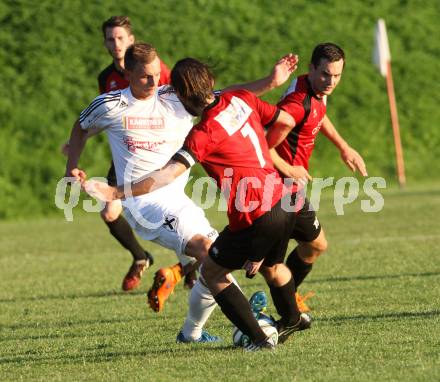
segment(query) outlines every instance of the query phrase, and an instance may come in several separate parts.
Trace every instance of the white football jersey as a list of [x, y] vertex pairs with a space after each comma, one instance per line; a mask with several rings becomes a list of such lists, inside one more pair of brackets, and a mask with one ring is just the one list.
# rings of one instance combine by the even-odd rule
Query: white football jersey
[[[118, 184], [130, 183], [150, 173], [163, 167], [182, 146], [186, 137], [193, 126], [193, 116], [187, 112], [169, 85], [158, 88], [154, 96], [146, 100], [137, 100], [132, 94], [130, 88], [107, 93], [99, 96], [81, 113], [79, 121], [82, 129], [86, 130], [90, 129], [105, 130], [109, 138]], [[183, 255], [188, 241], [197, 233], [215, 239], [216, 232], [210, 225], [201, 209], [185, 194], [184, 190], [189, 174], [188, 170], [170, 184], [145, 195], [122, 200], [127, 221], [144, 240], [152, 240], [165, 247], [175, 250], [180, 262], [186, 264], [192, 260]]]
[[187, 112], [175, 94], [168, 85], [158, 88], [154, 96], [146, 100], [138, 100], [133, 96], [129, 87], [125, 89], [103, 94], [99, 96], [81, 113], [79, 121], [82, 129], [105, 130], [108, 136], [114, 162], [118, 184], [128, 183], [164, 166], [169, 160], [182, 146], [185, 139], [193, 124], [193, 116]]

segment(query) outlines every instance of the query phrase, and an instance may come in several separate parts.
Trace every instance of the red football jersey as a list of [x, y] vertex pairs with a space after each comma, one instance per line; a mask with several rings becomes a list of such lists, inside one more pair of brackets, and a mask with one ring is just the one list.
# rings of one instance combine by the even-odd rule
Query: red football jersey
[[278, 104], [279, 108], [289, 113], [295, 120], [296, 125], [290, 132], [287, 137], [281, 144], [275, 148], [278, 153], [289, 165], [302, 166], [308, 170], [308, 163], [314, 147], [315, 139], [322, 125], [323, 119], [326, 113], [326, 97], [321, 98], [317, 98], [311, 88], [306, 75], [303, 75], [293, 80], [284, 97]]
[[259, 217], [272, 208], [281, 199], [283, 187], [281, 180], [273, 165], [265, 137], [263, 126], [269, 125], [275, 121], [280, 111], [276, 107], [260, 100], [250, 92], [243, 90], [238, 90], [225, 93], [216, 98], [215, 102], [206, 108], [200, 122], [192, 129], [187, 138], [183, 149], [203, 165], [208, 174], [214, 179], [226, 198], [228, 207], [229, 229], [235, 231], [248, 227]]
[[[124, 77], [124, 73], [119, 71], [116, 67], [114, 63], [112, 63], [99, 74], [98, 78], [99, 90], [100, 94], [106, 93], [112, 91], [128, 87], [129, 83]], [[158, 87], [159, 86], [170, 84], [170, 71], [168, 67], [160, 60], [161, 71], [159, 83]]]
[[171, 72], [167, 65], [161, 60], [160, 59], [160, 63], [161, 71], [160, 78], [158, 86], [169, 85], [171, 81], [171, 76], [170, 78]]

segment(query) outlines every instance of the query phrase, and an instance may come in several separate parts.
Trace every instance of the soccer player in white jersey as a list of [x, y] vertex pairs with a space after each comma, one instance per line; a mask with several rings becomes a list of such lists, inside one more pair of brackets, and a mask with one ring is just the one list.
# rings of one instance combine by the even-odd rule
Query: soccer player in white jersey
[[[66, 169], [66, 175], [75, 177], [79, 180], [85, 180], [86, 173], [78, 168], [78, 162], [87, 137], [87, 131], [91, 129], [103, 130], [107, 132], [115, 165], [118, 184], [126, 184], [164, 166], [173, 155], [182, 145], [185, 138], [192, 126], [193, 117], [186, 110], [174, 93], [167, 87], [157, 88], [160, 72], [160, 65], [155, 49], [149, 44], [136, 43], [126, 51], [125, 64], [130, 84], [128, 88], [100, 95], [83, 111], [73, 127], [70, 140], [70, 149]], [[188, 177], [188, 171], [167, 187], [147, 196], [126, 199], [123, 203], [127, 219], [142, 238], [154, 241], [175, 251], [181, 262], [185, 265], [191, 264], [194, 260], [201, 261], [207, 254], [212, 241], [217, 237], [217, 233], [210, 225], [203, 213], [184, 193], [184, 186]], [[178, 342], [211, 342], [220, 340], [201, 329], [217, 304], [203, 281], [199, 279], [191, 292], [189, 300], [189, 312], [182, 329], [177, 338]], [[284, 82], [295, 68], [295, 60], [290, 60], [285, 66], [280, 83]], [[277, 85], [264, 80], [257, 83], [264, 92]]]
[[[160, 63], [155, 49], [150, 44], [136, 43], [126, 51], [125, 64], [130, 84], [128, 88], [100, 95], [83, 111], [73, 127], [70, 139], [70, 147], [66, 170], [66, 175], [84, 179], [86, 173], [78, 168], [78, 162], [86, 141], [88, 130], [105, 130], [108, 136], [116, 171], [117, 183], [121, 184], [137, 179], [163, 166], [181, 146], [192, 125], [193, 118], [185, 109], [176, 96], [166, 91], [166, 87], [157, 87], [160, 76]], [[210, 225], [201, 209], [194, 204], [184, 193], [184, 187], [188, 178], [187, 172], [166, 189], [147, 197], [129, 198], [123, 202], [125, 216], [141, 238], [153, 241], [175, 251], [183, 265], [189, 265], [195, 260], [201, 260], [218, 234]], [[202, 329], [206, 321], [216, 304], [208, 288], [199, 280], [191, 291], [189, 312], [179, 337], [182, 342], [210, 342], [220, 340]]]

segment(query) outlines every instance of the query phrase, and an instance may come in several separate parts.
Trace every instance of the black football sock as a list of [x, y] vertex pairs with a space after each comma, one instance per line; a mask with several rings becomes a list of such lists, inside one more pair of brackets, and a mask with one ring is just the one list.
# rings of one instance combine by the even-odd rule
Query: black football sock
[[261, 329], [252, 312], [251, 307], [248, 301], [237, 286], [233, 283], [214, 297], [217, 303], [227, 318], [238, 328], [244, 333], [248, 335], [254, 343], [262, 341], [266, 338], [266, 334]]
[[269, 285], [271, 295], [275, 306], [278, 313], [282, 318], [283, 322], [287, 324], [294, 324], [298, 321], [300, 316], [300, 312], [297, 305], [295, 297], [295, 283], [292, 277], [286, 284], [280, 287]]
[[105, 222], [109, 229], [111, 234], [116, 238], [123, 247], [130, 251], [133, 257], [134, 261], [142, 260], [146, 260], [146, 251], [141, 247], [134, 234], [132, 229], [124, 217], [121, 214], [117, 219], [111, 222]]
[[299, 256], [297, 248], [295, 248], [288, 257], [286, 263], [287, 266], [290, 270], [294, 279], [296, 288], [300, 287], [299, 286], [310, 272], [311, 272], [313, 265], [309, 263], [305, 263]]

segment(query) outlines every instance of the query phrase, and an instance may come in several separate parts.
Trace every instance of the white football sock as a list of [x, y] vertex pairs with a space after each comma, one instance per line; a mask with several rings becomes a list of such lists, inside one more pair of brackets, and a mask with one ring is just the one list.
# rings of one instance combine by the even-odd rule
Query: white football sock
[[[217, 305], [215, 300], [202, 277], [200, 276], [192, 289], [189, 298], [189, 310], [186, 319], [182, 328], [182, 333], [187, 340], [198, 340], [201, 336], [203, 327], [211, 314]], [[237, 282], [233, 276], [229, 273], [228, 278], [238, 286]]]

